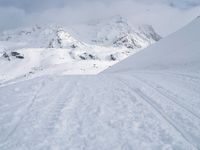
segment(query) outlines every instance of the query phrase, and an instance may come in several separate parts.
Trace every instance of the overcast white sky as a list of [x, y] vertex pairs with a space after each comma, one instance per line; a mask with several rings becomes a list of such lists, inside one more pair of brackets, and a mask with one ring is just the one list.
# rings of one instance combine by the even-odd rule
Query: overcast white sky
[[175, 31], [183, 26], [200, 14], [200, 0], [0, 0], [0, 30], [4, 30], [6, 29], [29, 25], [54, 23], [66, 25], [103, 17], [109, 17], [115, 15], [121, 15], [126, 18], [132, 24], [142, 24], [140, 23], [150, 24], [163, 36]]

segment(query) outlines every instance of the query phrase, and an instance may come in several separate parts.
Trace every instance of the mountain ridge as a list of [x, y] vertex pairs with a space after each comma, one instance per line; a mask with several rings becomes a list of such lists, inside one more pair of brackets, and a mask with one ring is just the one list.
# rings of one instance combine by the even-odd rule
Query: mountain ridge
[[[158, 41], [161, 37], [155, 32], [151, 26], [144, 26], [137, 29], [131, 28], [127, 21], [120, 17], [114, 17], [100, 20], [77, 26], [69, 27], [58, 25], [46, 25], [42, 26], [36, 25], [36, 26], [13, 30], [2, 33], [0, 37], [0, 67], [2, 68], [0, 72], [0, 80], [4, 81], [19, 77], [38, 76], [36, 75], [47, 74], [96, 74], [118, 62], [148, 46]], [[6, 70], [12, 66], [13, 66], [13, 69]], [[90, 30], [90, 33], [86, 32]]]

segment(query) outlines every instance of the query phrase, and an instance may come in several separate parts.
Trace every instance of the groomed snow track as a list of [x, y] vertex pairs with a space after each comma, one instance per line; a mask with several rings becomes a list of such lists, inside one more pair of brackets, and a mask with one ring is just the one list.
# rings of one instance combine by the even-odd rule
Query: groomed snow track
[[200, 112], [199, 110], [200, 104], [199, 100], [200, 96], [200, 79], [192, 75], [179, 75], [173, 73], [145, 72], [138, 72], [130, 75], [124, 74], [112, 74], [92, 76], [72, 76], [54, 77], [48, 76], [0, 87], [1, 102], [0, 100], [0, 150], [6, 150], [13, 149], [17, 150], [38, 149], [57, 149], [61, 150], [72, 149], [83, 149], [92, 150], [97, 149], [101, 150], [116, 149], [186, 149], [200, 149]]

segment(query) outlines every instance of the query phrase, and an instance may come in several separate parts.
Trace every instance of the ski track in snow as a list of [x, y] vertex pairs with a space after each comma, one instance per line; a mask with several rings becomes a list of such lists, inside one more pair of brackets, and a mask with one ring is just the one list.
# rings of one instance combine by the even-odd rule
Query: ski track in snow
[[29, 112], [32, 106], [33, 106], [36, 99], [40, 90], [41, 90], [44, 85], [43, 83], [41, 86], [41, 88], [40, 86], [36, 92], [35, 92], [34, 96], [30, 101], [30, 103], [27, 107], [27, 109], [24, 115], [20, 117], [22, 118], [19, 119], [19, 121], [14, 127], [11, 131], [6, 137], [3, 141], [4, 142], [5, 142], [13, 135], [11, 134], [15, 134], [14, 133], [17, 129], [19, 125], [20, 127], [20, 125], [26, 116], [26, 114], [27, 116]]
[[[160, 89], [158, 89], [154, 88], [153, 84], [149, 84], [147, 81], [140, 78], [136, 76], [133, 77], [135, 78], [144, 84], [145, 84], [154, 90], [156, 94], [159, 94], [165, 97], [170, 101], [174, 103], [172, 104], [170, 104], [170, 108], [176, 107], [173, 109], [176, 110], [173, 114], [166, 114], [168, 113], [168, 109], [164, 110], [162, 107], [167, 105], [167, 103], [161, 99], [158, 101], [157, 101], [152, 98], [148, 96], [140, 89], [136, 87], [132, 90], [136, 93], [144, 100], [152, 106], [162, 117], [178, 131], [184, 138], [186, 140], [190, 143], [194, 145], [198, 150], [199, 148], [199, 143], [200, 137], [199, 139], [200, 127], [199, 129], [200, 121], [200, 117], [186, 107], [181, 104], [177, 102], [176, 102], [178, 98], [174, 99], [175, 98], [171, 96], [173, 95], [168, 95], [165, 90], [161, 92]], [[184, 113], [180, 112], [180, 114], [186, 115], [186, 114], [190, 113], [193, 117], [190, 116], [190, 117], [195, 119], [196, 123], [197, 123], [195, 128], [195, 124], [193, 124], [194, 126], [191, 135], [190, 136], [190, 131], [186, 131], [188, 130], [185, 125], [182, 119], [188, 119], [188, 122], [192, 124], [193, 122], [194, 121], [189, 119], [191, 118], [182, 118], [183, 116], [176, 116], [173, 118], [170, 117], [177, 114], [175, 113], [179, 113], [178, 111], [181, 111], [181, 108], [185, 110]], [[158, 103], [162, 103], [164, 104], [163, 106], [160, 104]], [[195, 135], [195, 132], [197, 132], [197, 135]], [[192, 138], [197, 138], [195, 139], [190, 139]], [[198, 132], [196, 131], [198, 128]], [[146, 88], [145, 91], [147, 90]], [[174, 119], [179, 119], [177, 120]], [[180, 123], [179, 121], [180, 118]], [[183, 123], [182, 125], [180, 124]], [[189, 134], [187, 133], [188, 132], [189, 132]], [[195, 137], [192, 137], [193, 136]], [[194, 141], [195, 140], [197, 141]]]
[[[153, 79], [162, 74], [157, 73], [137, 73], [130, 75], [108, 75], [86, 76], [42, 77], [38, 82], [27, 81], [11, 84], [0, 88], [0, 93], [2, 96], [5, 91], [10, 90], [9, 94], [1, 98], [0, 105], [0, 130], [3, 134], [0, 137], [0, 149], [4, 150], [15, 149], [86, 149], [116, 149], [196, 149], [200, 149], [200, 121], [199, 112], [196, 111], [199, 105], [191, 106], [186, 104], [185, 99], [174, 93], [168, 85], [162, 85], [159, 79], [156, 83]], [[174, 77], [185, 84], [191, 84], [186, 80], [178, 79], [182, 77], [193, 78], [193, 76], [177, 75], [166, 73], [168, 83]], [[33, 98], [23, 99], [30, 94], [25, 90], [32, 86], [36, 87], [31, 94]], [[10, 121], [5, 121], [6, 117], [10, 117]], [[23, 90], [16, 89], [16, 87], [21, 88]], [[199, 82], [198, 78], [194, 79]], [[5, 99], [13, 99], [8, 101]]]

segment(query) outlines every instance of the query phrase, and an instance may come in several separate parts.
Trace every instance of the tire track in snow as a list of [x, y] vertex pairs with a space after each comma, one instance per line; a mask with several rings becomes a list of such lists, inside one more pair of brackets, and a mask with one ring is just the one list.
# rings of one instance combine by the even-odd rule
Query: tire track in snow
[[[145, 73], [146, 74], [158, 75], [169, 76], [170, 74], [171, 78], [173, 76], [180, 80], [189, 82], [189, 83], [199, 87], [200, 87], [199, 85], [200, 83], [200, 79], [199, 77], [186, 74], [177, 73], [173, 72], [152, 72], [146, 71], [148, 72], [144, 71], [146, 72], [138, 72], [136, 73], [143, 74]], [[199, 90], [198, 91], [199, 93]]]
[[183, 130], [181, 130], [179, 126], [175, 123], [175, 121], [168, 116], [157, 104], [152, 101], [152, 98], [149, 97], [138, 88], [134, 88], [129, 85], [128, 84], [126, 81], [122, 81], [122, 80], [120, 77], [119, 80], [123, 83], [130, 89], [140, 97], [144, 101], [154, 109], [164, 120], [178, 132], [183, 138], [184, 139], [190, 144], [197, 149], [200, 150], [200, 147], [189, 138], [187, 133]]
[[[49, 130], [53, 130], [55, 127], [56, 123], [58, 120], [62, 111], [65, 107], [67, 102], [68, 102], [69, 99], [73, 97], [73, 95], [66, 96], [68, 97], [65, 98], [61, 97], [65, 94], [63, 94], [66, 90], [67, 85], [69, 88], [70, 83], [69, 85], [68, 82], [66, 82], [63, 87], [58, 94], [54, 101], [54, 103], [52, 103], [52, 107], [54, 107], [46, 114], [48, 119], [47, 118], [48, 122], [47, 120], [47, 125], [45, 125], [48, 130], [49, 132]], [[73, 87], [70, 91], [67, 90], [69, 94], [71, 94], [74, 89], [74, 87], [76, 85], [71, 86]]]
[[151, 98], [150, 98], [139, 89], [135, 89], [134, 92], [137, 94], [144, 100], [154, 108], [167, 122], [177, 131], [178, 131], [185, 140], [192, 145], [197, 149], [199, 150], [198, 144], [197, 146], [195, 142], [194, 144], [193, 141], [189, 138], [188, 137], [187, 133], [183, 132], [185, 131], [178, 128], [180, 127], [178, 126], [174, 123], [173, 119], [171, 119], [168, 115], [163, 112], [162, 111], [157, 104], [153, 103], [151, 100]]
[[0, 148], [7, 144], [7, 140], [15, 133], [17, 129], [23, 121], [25, 117], [29, 114], [31, 108], [35, 102], [36, 98], [37, 100], [38, 95], [43, 87], [45, 86], [45, 81], [43, 81], [41, 85], [35, 93], [33, 97], [30, 101], [31, 101], [29, 105], [28, 105], [26, 109], [26, 113], [23, 114], [25, 115], [22, 115], [18, 122], [14, 127], [5, 138], [5, 139], [1, 141], [1, 143]]
[[[44, 100], [47, 101], [52, 101], [52, 103], [47, 107], [46, 108], [48, 109], [44, 109], [43, 108], [42, 113], [46, 114], [41, 118], [44, 118], [40, 121], [43, 121], [38, 125], [40, 126], [39, 131], [40, 129], [43, 134], [40, 138], [39, 141], [43, 141], [43, 143], [41, 146], [41, 147], [45, 146], [50, 147], [53, 142], [54, 143], [55, 142], [55, 138], [58, 139], [62, 138], [63, 137], [56, 136], [58, 131], [57, 130], [61, 121], [62, 122], [61, 116], [62, 118], [63, 110], [67, 107], [66, 105], [70, 103], [73, 99], [74, 95], [76, 95], [74, 91], [75, 87], [76, 87], [77, 83], [76, 81], [67, 81], [65, 80], [61, 89], [59, 89], [57, 95], [54, 97], [50, 99]], [[37, 132], [36, 135], [37, 137], [39, 132]], [[52, 142], [51, 144], [50, 141]], [[62, 128], [61, 130], [63, 130]], [[66, 94], [67, 93], [69, 94]]]
[[[43, 121], [36, 126], [40, 127], [36, 130], [35, 135], [34, 133], [28, 132], [25, 133], [27, 134], [34, 134], [31, 136], [38, 135], [34, 137], [36, 138], [40, 141], [45, 141], [52, 133], [59, 119], [60, 114], [62, 113], [62, 108], [63, 110], [66, 105], [65, 104], [67, 101], [71, 96], [69, 96], [65, 98], [63, 97], [62, 99], [62, 95], [66, 89], [66, 88], [69, 84], [69, 88], [71, 88], [70, 84], [67, 83], [70, 83], [66, 81], [66, 82], [58, 92], [55, 98], [49, 99], [45, 99], [45, 102], [52, 102], [48, 108], [49, 112], [45, 113], [45, 110], [47, 109], [40, 108], [40, 107], [35, 110], [41, 109], [40, 114], [46, 113], [45, 114], [45, 119], [40, 120]], [[23, 139], [24, 137], [18, 141], [13, 139], [9, 140], [11, 137], [10, 135], [2, 146], [1, 144], [0, 146], [0, 150], [1, 148], [6, 150], [11, 147], [13, 148], [16, 145], [24, 142]], [[31, 119], [29, 124], [30, 128], [31, 126], [35, 126], [36, 124], [34, 124], [34, 118], [29, 118]], [[20, 122], [16, 129], [20, 126], [21, 122], [23, 122], [25, 117], [29, 114], [30, 114], [28, 110], [28, 112], [23, 117]], [[36, 99], [37, 101], [37, 97], [39, 93], [39, 92], [42, 88], [41, 87], [36, 95], [35, 93], [34, 99], [34, 103]], [[29, 107], [29, 110], [34, 106], [36, 107], [38, 106], [33, 104], [32, 102], [31, 107]], [[67, 91], [70, 95], [71, 92], [70, 91], [74, 89], [72, 88], [71, 90], [67, 90]], [[16, 130], [12, 133], [12, 135], [14, 134]], [[22, 133], [23, 132], [25, 131], [21, 129]], [[29, 129], [28, 129], [27, 131], [32, 131]], [[32, 116], [34, 115], [34, 112], [31, 113], [33, 113]], [[41, 135], [40, 137], [40, 133], [42, 133]], [[44, 103], [43, 106], [45, 106]], [[47, 132], [44, 131], [46, 130]], [[29, 138], [28, 136], [27, 138]], [[25, 142], [24, 144], [26, 144]]]
[[[177, 103], [176, 98], [175, 96], [175, 98], [172, 96], [168, 94], [169, 95], [165, 95], [167, 94], [160, 91], [156, 88], [154, 88], [153, 83], [149, 83], [149, 81], [144, 80], [137, 76], [134, 76], [135, 80], [136, 78], [137, 80], [145, 85], [146, 85], [162, 96], [164, 96], [168, 100], [180, 108], [182, 108], [180, 109], [176, 109], [177, 112], [181, 112], [181, 109], [184, 110], [183, 112], [187, 114], [188, 115], [189, 114], [194, 117], [193, 119], [195, 120], [191, 120], [191, 118], [187, 117], [187, 121], [190, 121], [188, 122], [193, 123], [193, 124], [194, 125], [189, 128], [194, 128], [192, 129], [196, 131], [194, 132], [200, 133], [198, 132], [199, 130], [198, 125], [200, 124], [200, 117], [197, 115], [191, 110], [187, 108], [188, 107], [179, 103]], [[196, 141], [192, 143], [195, 143], [198, 148], [200, 149], [199, 140], [200, 138], [198, 136], [200, 135], [192, 135], [195, 134], [191, 132], [184, 127], [184, 122], [181, 122], [180, 121], [182, 120], [177, 120], [171, 119], [175, 122], [180, 122], [180, 123], [177, 123], [181, 129], [182, 127], [182, 131], [184, 131], [186, 135], [188, 135], [190, 138], [193, 138], [193, 140], [191, 139], [191, 141], [194, 141], [194, 140]], [[184, 115], [181, 113], [183, 117], [187, 115]], [[174, 107], [174, 105], [170, 105], [173, 107]], [[175, 111], [173, 112], [176, 113]], [[197, 130], [198, 128], [198, 131], [195, 130]], [[182, 119], [181, 117], [180, 119]]]
[[[54, 142], [59, 147], [58, 149], [72, 149], [76, 147], [76, 146], [80, 149], [77, 145], [81, 146], [81, 148], [82, 149], [87, 149], [88, 141], [89, 137], [88, 132], [85, 131], [86, 127], [85, 126], [86, 121], [85, 118], [88, 118], [92, 111], [94, 109], [89, 109], [92, 104], [93, 98], [93, 97], [90, 92], [88, 86], [85, 85], [84, 82], [80, 82], [76, 80], [76, 82], [73, 82], [71, 92], [72, 93], [69, 99], [70, 101], [66, 100], [68, 101], [67, 106], [63, 108], [63, 113], [60, 114], [60, 120], [57, 121], [57, 127], [55, 132], [51, 135], [46, 137], [46, 144], [51, 147], [53, 145], [49, 144], [49, 140], [50, 141]], [[70, 145], [71, 143], [74, 139], [79, 139], [79, 143], [77, 143], [74, 145]], [[66, 143], [61, 145], [58, 145], [57, 144], [61, 141], [56, 139], [64, 139]], [[88, 100], [88, 95], [91, 96]], [[71, 124], [72, 122], [74, 122], [72, 127]], [[86, 114], [89, 112], [90, 114]]]
[[191, 79], [191, 80], [200, 82], [200, 77], [196, 76], [194, 76], [187, 74], [180, 73], [168, 72], [168, 74], [173, 75], [184, 77]]
[[135, 78], [144, 84], [148, 86], [153, 89], [161, 95], [162, 95], [172, 102], [179, 107], [180, 107], [195, 117], [199, 120], [200, 120], [200, 117], [197, 115], [195, 115], [199, 113], [197, 113], [192, 110], [187, 108], [188, 106], [177, 101], [178, 98], [179, 100], [180, 101], [185, 101], [181, 98], [176, 96], [170, 92], [172, 94], [168, 94], [169, 92], [159, 85], [159, 88], [153, 87], [156, 86], [158, 87], [158, 85], [154, 83], [151, 82], [151, 85], [150, 82], [151, 81], [146, 81], [146, 80], [139, 78], [141, 77], [135, 76], [133, 77]]

